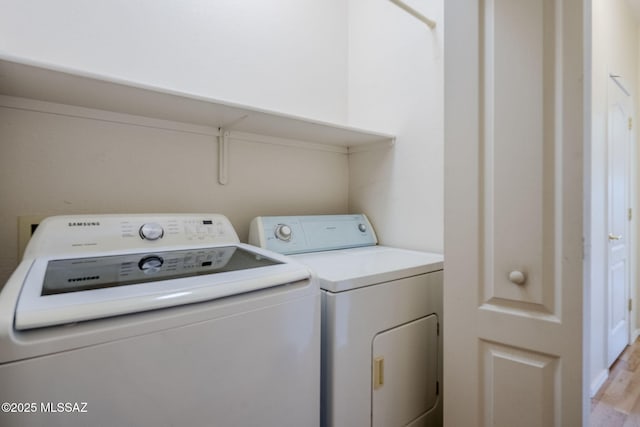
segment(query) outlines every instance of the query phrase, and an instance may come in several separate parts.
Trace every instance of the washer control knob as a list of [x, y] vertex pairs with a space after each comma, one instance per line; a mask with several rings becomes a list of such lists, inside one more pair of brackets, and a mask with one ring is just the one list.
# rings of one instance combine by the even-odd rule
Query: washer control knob
[[360, 223], [359, 225], [358, 223], [358, 230], [363, 233], [367, 231], [367, 228], [365, 224], [364, 223]]
[[284, 224], [278, 224], [275, 229], [275, 237], [280, 240], [287, 241], [291, 240], [292, 235], [292, 231], [290, 227], [288, 225]]
[[142, 239], [151, 240], [156, 240], [162, 238], [164, 234], [164, 231], [161, 225], [157, 223], [146, 223], [141, 226], [139, 230], [139, 234]]
[[162, 258], [156, 255], [151, 255], [142, 258], [138, 264], [139, 268], [146, 274], [150, 274], [155, 273], [159, 271], [164, 262]]

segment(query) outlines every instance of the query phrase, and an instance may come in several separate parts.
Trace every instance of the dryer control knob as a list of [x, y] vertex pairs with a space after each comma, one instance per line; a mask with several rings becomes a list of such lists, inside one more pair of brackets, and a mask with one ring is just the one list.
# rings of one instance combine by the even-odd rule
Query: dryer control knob
[[275, 233], [275, 237], [280, 240], [287, 241], [291, 240], [292, 235], [292, 231], [290, 227], [288, 225], [284, 224], [279, 224], [276, 226]]
[[162, 238], [164, 234], [164, 231], [161, 225], [157, 223], [146, 223], [141, 226], [139, 230], [139, 234], [142, 239], [151, 240], [156, 240]]
[[367, 228], [365, 224], [364, 223], [360, 223], [359, 225], [358, 223], [358, 230], [363, 233], [367, 231]]

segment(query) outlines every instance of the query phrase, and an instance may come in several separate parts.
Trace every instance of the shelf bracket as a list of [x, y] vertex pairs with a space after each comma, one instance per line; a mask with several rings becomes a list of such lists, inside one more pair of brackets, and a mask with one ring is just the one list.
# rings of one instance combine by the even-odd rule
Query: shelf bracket
[[228, 182], [228, 155], [229, 157], [228, 148], [230, 131], [220, 128], [219, 127], [218, 146], [218, 158], [219, 162], [218, 167], [218, 182], [222, 185], [226, 185]]
[[404, 1], [400, 0], [389, 0], [393, 3], [413, 16], [427, 25], [431, 29], [435, 29], [436, 25], [436, 22], [405, 3]]

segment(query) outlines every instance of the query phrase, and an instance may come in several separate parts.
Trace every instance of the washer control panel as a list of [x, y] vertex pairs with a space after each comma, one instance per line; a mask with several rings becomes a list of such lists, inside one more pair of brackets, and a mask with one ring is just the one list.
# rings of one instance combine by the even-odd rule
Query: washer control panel
[[370, 222], [364, 214], [355, 214], [353, 215], [326, 215], [304, 216], [266, 216], [254, 218], [250, 226], [249, 243], [267, 249], [284, 254], [292, 254], [377, 245], [377, 239]]
[[[182, 245], [189, 246], [204, 244], [230, 244], [239, 243], [238, 237], [232, 225], [225, 216], [218, 214], [133, 214], [129, 215], [78, 215], [49, 217], [41, 223], [29, 242], [25, 255], [38, 256], [53, 254], [96, 252], [100, 251], [157, 248], [167, 246], [173, 247]], [[49, 239], [38, 238], [45, 231]]]

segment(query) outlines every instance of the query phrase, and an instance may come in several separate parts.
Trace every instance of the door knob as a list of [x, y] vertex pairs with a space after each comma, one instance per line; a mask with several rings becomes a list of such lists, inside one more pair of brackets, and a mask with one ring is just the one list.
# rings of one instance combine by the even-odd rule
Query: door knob
[[621, 235], [615, 235], [611, 233], [608, 234], [608, 239], [611, 240], [621, 240], [623, 236]]
[[509, 273], [509, 280], [513, 283], [519, 285], [524, 285], [526, 282], [526, 274], [520, 271], [515, 270]]

